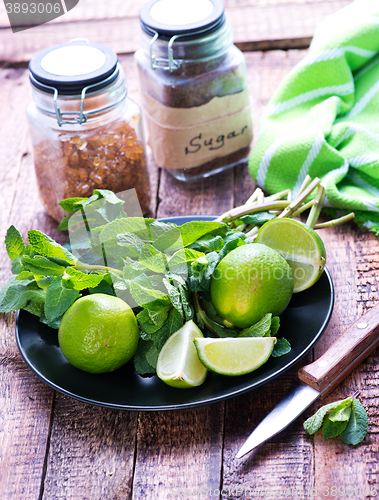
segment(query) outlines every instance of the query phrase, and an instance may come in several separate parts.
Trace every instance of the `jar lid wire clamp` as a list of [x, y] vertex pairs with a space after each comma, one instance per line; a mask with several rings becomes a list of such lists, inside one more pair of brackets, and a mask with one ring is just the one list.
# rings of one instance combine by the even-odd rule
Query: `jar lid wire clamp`
[[[154, 34], [149, 46], [150, 60], [152, 70], [159, 69], [168, 70], [172, 72], [177, 69], [179, 69], [182, 63], [193, 62], [193, 61], [200, 62], [205, 62], [219, 56], [221, 56], [225, 53], [227, 53], [230, 47], [233, 43], [232, 38], [229, 43], [230, 44], [224, 46], [217, 54], [213, 54], [200, 58], [192, 59], [188, 60], [184, 59], [179, 59], [181, 60], [174, 59], [174, 55], [173, 46], [174, 42], [180, 38], [188, 38], [187, 35], [181, 34], [176, 35], [172, 36], [168, 42], [168, 59], [164, 58], [155, 56], [153, 52], [153, 47], [154, 43], [158, 40], [159, 36], [159, 32], [153, 31]], [[200, 35], [209, 31], [208, 29], [204, 29], [197, 32]]]
[[[39, 81], [30, 73], [30, 80], [35, 87], [43, 89], [50, 93], [53, 93], [54, 112], [51, 111], [38, 106], [41, 111], [51, 115], [55, 115], [59, 126], [60, 127], [65, 124], [76, 125], [85, 123], [89, 116], [105, 111], [119, 104], [125, 97], [127, 93], [127, 90], [122, 94], [118, 100], [107, 106], [91, 111], [84, 113], [84, 103], [87, 92], [99, 87], [99, 82], [84, 87], [81, 91], [80, 112], [61, 112], [58, 104], [59, 92], [57, 88], [52, 86], [46, 85]], [[120, 71], [119, 64], [117, 64], [116, 68], [112, 74], [102, 81], [102, 87], [111, 82], [114, 81]], [[71, 120], [64, 119], [65, 114], [75, 118]]]

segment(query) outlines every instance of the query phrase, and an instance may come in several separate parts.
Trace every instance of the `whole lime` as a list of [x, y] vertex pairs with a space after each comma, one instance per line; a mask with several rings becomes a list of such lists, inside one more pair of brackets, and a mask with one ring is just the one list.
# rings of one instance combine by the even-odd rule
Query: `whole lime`
[[58, 334], [59, 345], [63, 354], [70, 364], [82, 370], [92, 373], [102, 373], [114, 371], [129, 361], [134, 355], [138, 345], [139, 330], [136, 318], [131, 308], [120, 298], [103, 294], [93, 294], [79, 298], [63, 315]]
[[291, 298], [294, 287], [294, 282], [292, 270], [286, 261], [279, 253], [265, 245], [254, 243], [238, 247], [221, 260], [215, 270], [211, 283], [211, 299], [216, 310], [219, 315], [233, 325], [239, 328], [246, 328], [257, 322], [266, 314], [280, 315], [286, 308]]

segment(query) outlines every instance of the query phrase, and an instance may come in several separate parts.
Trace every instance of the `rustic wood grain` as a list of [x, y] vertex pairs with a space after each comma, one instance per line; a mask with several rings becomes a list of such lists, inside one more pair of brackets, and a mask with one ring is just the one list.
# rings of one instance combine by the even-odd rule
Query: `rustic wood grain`
[[[27, 368], [20, 355], [16, 345], [14, 330], [15, 326], [15, 313], [0, 316], [0, 441], [1, 445], [0, 460], [0, 489], [2, 497], [35, 499], [39, 497], [48, 442], [53, 391], [43, 383]], [[8, 118], [0, 122], [0, 135], [2, 139], [2, 146], [0, 150], [0, 182], [3, 190], [0, 199], [1, 226], [0, 233], [0, 287], [10, 276], [10, 263], [3, 244], [6, 228], [14, 223], [25, 237], [26, 231], [39, 216], [42, 209], [33, 185], [33, 172], [25, 113], [25, 107], [29, 99], [27, 77], [24, 70], [7, 69], [0, 71], [0, 111], [2, 116]], [[37, 223], [40, 228], [46, 227], [41, 217]]]
[[[74, 498], [82, 499], [167, 498], [173, 488], [212, 488], [212, 494], [203, 498], [218, 498], [213, 493], [219, 488], [221, 498], [247, 498], [246, 491], [257, 492], [259, 487], [272, 491], [296, 492], [298, 498], [305, 498], [309, 488], [317, 489], [317, 499], [324, 498], [332, 486], [361, 488], [378, 486], [378, 369], [378, 352], [374, 353], [330, 395], [327, 401], [343, 398], [360, 388], [362, 402], [367, 407], [370, 421], [369, 434], [359, 447], [346, 446], [339, 438], [325, 441], [319, 433], [311, 438], [302, 431], [302, 421], [321, 405], [316, 404], [285, 432], [273, 439], [263, 448], [237, 462], [234, 456], [248, 434], [282, 396], [295, 378], [296, 368], [257, 391], [217, 405], [180, 412], [140, 413], [122, 412], [92, 407], [58, 394], [54, 403], [53, 392], [33, 375], [20, 358], [14, 339], [14, 314], [2, 315], [0, 323], [0, 443], [0, 490], [5, 498], [37, 499]], [[0, 199], [1, 221], [0, 242], [9, 223], [14, 223], [24, 235], [33, 226], [63, 241], [65, 235], [57, 231], [56, 225], [43, 211], [36, 188], [24, 109], [30, 98], [26, 69], [0, 69], [0, 112], [5, 119], [0, 124], [0, 179], [3, 193]], [[375, 236], [350, 226], [319, 231], [327, 247], [328, 265], [336, 289], [336, 305], [328, 328], [315, 347], [315, 357], [321, 355], [350, 323], [378, 301], [379, 243]], [[112, 46], [119, 52], [132, 52], [139, 43], [139, 27], [133, 12], [120, 7], [120, 16], [101, 21], [105, 8], [96, 2], [97, 21], [84, 22], [76, 9], [71, 12], [77, 16], [75, 21], [55, 23], [14, 35], [8, 29], [0, 30], [0, 51], [7, 64], [26, 60], [40, 48], [72, 36], [83, 36], [85, 26], [92, 38]], [[151, 209], [159, 216], [186, 214], [218, 214], [245, 201], [254, 187], [245, 165], [205, 181], [182, 184], [165, 172], [160, 173], [150, 160], [155, 187], [159, 181], [159, 191]], [[347, 2], [319, 1], [306, 4], [292, 0], [227, 0], [230, 17], [241, 27], [240, 36], [258, 48], [266, 22], [269, 44], [276, 43], [274, 36], [284, 37], [286, 46], [290, 43], [282, 29], [290, 29], [288, 37], [310, 37], [311, 23]], [[263, 108], [286, 73], [305, 55], [304, 51], [285, 51], [246, 53], [255, 137]], [[129, 94], [138, 102], [138, 84], [132, 55], [120, 58], [129, 82]], [[0, 286], [10, 274], [10, 266], [2, 245], [0, 252]], [[296, 16], [307, 10], [308, 14], [301, 20]], [[240, 14], [242, 7], [247, 15], [242, 18]], [[269, 13], [274, 9], [279, 20]], [[362, 493], [351, 498], [366, 498]], [[88, 4], [80, 0], [81, 8]]]
[[326, 352], [312, 363], [301, 368], [298, 373], [300, 379], [317, 390], [323, 393], [323, 397], [327, 395], [338, 385], [361, 363], [379, 346], [379, 303], [354, 322], [351, 326], [340, 335]]
[[[284, 431], [240, 459], [235, 459], [235, 455], [252, 431], [280, 400], [295, 380], [298, 365], [277, 379], [256, 390], [228, 401], [225, 419], [224, 461], [222, 491], [233, 492], [228, 498], [252, 498], [259, 497], [268, 498], [295, 497], [294, 489], [298, 498], [308, 498], [307, 494], [313, 486], [313, 474], [314, 464], [312, 444], [307, 438], [299, 420], [295, 422]], [[312, 355], [308, 355], [305, 360], [310, 360]]]
[[131, 497], [137, 417], [137, 412], [111, 410], [85, 404], [57, 393], [54, 408], [54, 417], [51, 434], [49, 451], [47, 459], [47, 468], [41, 500], [64, 499], [93, 500], [116, 499], [126, 499]]
[[[2, 13], [0, 35], [0, 60], [16, 62], [27, 61], [40, 50], [52, 45], [66, 42], [73, 38], [86, 38], [91, 41], [107, 45], [118, 53], [132, 53], [140, 47], [140, 25], [138, 15], [141, 2], [131, 3], [118, 7], [120, 2], [111, 3], [107, 14], [108, 4], [99, 1], [93, 4], [92, 0], [81, 0], [78, 6], [64, 16], [41, 26], [16, 33], [11, 32], [4, 10]], [[268, 50], [274, 48], [303, 48], [308, 46], [317, 26], [324, 18], [350, 3], [349, 0], [325, 0], [321, 2], [303, 3], [295, 2], [281, 2], [275, 5], [261, 2], [256, 4], [235, 3], [230, 7], [226, 6], [227, 15], [233, 29], [235, 43], [243, 50]]]
[[198, 498], [211, 498], [210, 492], [219, 489], [222, 466], [222, 445], [224, 414], [224, 403], [215, 404], [197, 409], [154, 413], [148, 412], [141, 413], [139, 418], [138, 439], [133, 492], [133, 499], [160, 500], [171, 498], [193, 497]]
[[[378, 407], [376, 386], [378, 377], [377, 370], [378, 355], [376, 351], [321, 403], [315, 404], [313, 409], [307, 413], [307, 417], [322, 404], [345, 398], [352, 394], [357, 390], [361, 391], [361, 401], [368, 409], [370, 423], [368, 436], [361, 444], [355, 447], [344, 444], [340, 438], [331, 439], [326, 441], [319, 432], [314, 437], [315, 469], [315, 485], [320, 496], [330, 492], [333, 486], [346, 491], [354, 491], [353, 498], [362, 499], [367, 498], [367, 486], [378, 486], [377, 470], [373, 465], [377, 463], [378, 453], [376, 442], [376, 429], [378, 425]], [[321, 355], [351, 323], [360, 317], [367, 308], [375, 304], [377, 296], [376, 287], [378, 272], [377, 256], [378, 242], [377, 238], [365, 231], [355, 229], [350, 226], [342, 226], [333, 230], [321, 230], [320, 234], [325, 242], [328, 266], [334, 283], [336, 300], [332, 317], [328, 329], [328, 335], [323, 335], [315, 348], [315, 358]]]

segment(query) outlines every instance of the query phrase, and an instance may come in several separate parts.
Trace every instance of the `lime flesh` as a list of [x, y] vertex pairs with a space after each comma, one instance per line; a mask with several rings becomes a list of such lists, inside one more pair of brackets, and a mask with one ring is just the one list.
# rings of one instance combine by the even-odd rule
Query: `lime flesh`
[[194, 342], [195, 338], [203, 337], [202, 333], [192, 320], [187, 322], [184, 326], [172, 335], [165, 343], [159, 355], [156, 368], [158, 377], [164, 382], [172, 387], [181, 388], [189, 388], [199, 386], [205, 381], [207, 374], [207, 370], [200, 361], [198, 357]]
[[325, 248], [321, 238], [315, 231], [305, 224], [297, 220], [286, 218], [278, 218], [265, 223], [259, 230], [256, 242], [264, 244], [275, 250], [282, 255], [292, 269], [294, 277], [294, 293], [300, 292], [309, 288], [320, 279], [325, 266], [326, 258]]
[[198, 355], [201, 361], [208, 370], [224, 375], [233, 376], [241, 375], [249, 373], [257, 369], [265, 363], [271, 355], [276, 339], [275, 337], [265, 337], [261, 338], [255, 337], [241, 338], [196, 338], [194, 341]]

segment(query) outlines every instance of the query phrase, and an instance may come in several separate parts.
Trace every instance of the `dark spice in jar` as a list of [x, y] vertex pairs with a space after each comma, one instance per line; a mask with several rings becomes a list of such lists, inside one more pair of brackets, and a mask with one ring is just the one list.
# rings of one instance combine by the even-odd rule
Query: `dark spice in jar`
[[32, 88], [33, 102], [28, 105], [27, 112], [34, 149], [35, 168], [40, 195], [46, 211], [59, 222], [67, 214], [58, 206], [61, 200], [73, 197], [90, 197], [95, 189], [108, 189], [117, 194], [135, 188], [142, 211], [146, 216], [150, 209], [150, 182], [146, 159], [140, 107], [127, 96], [127, 87], [125, 75], [118, 62], [117, 54], [105, 46], [79, 39], [71, 42], [47, 48], [34, 56], [29, 65]]
[[[245, 62], [243, 54], [233, 43], [231, 29], [224, 16], [224, 8], [220, 0], [200, 0], [196, 4], [199, 8], [195, 13], [191, 0], [183, 0], [182, 7], [191, 13], [190, 19], [198, 18], [198, 23], [185, 24], [186, 20], [170, 0], [151, 0], [142, 10], [140, 16], [143, 33], [142, 46], [135, 54], [139, 74], [142, 99], [149, 132], [149, 143], [158, 166], [164, 168], [181, 181], [208, 176], [248, 160], [252, 135], [252, 126], [245, 72]], [[165, 24], [166, 17], [173, 24]], [[179, 20], [175, 26], [173, 19]], [[209, 14], [202, 14], [202, 9]], [[176, 13], [168, 11], [177, 9]]]
[[59, 222], [65, 214], [56, 202], [57, 198], [63, 199], [73, 197], [90, 197], [95, 189], [108, 189], [117, 193], [135, 187], [143, 213], [148, 213], [150, 206], [150, 188], [146, 165], [146, 159], [143, 144], [138, 139], [135, 129], [128, 122], [119, 122], [81, 135], [73, 135], [63, 132], [58, 136], [58, 142], [43, 141], [35, 147], [35, 166], [41, 199], [48, 213]]

